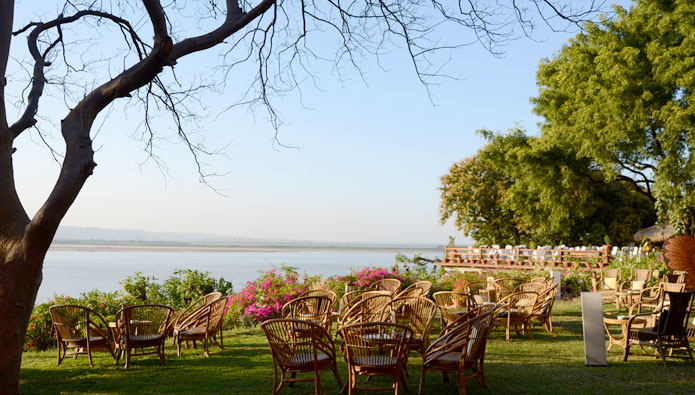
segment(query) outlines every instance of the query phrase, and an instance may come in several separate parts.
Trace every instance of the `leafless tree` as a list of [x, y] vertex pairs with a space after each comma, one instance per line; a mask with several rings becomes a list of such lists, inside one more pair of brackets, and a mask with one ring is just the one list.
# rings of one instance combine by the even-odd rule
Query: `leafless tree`
[[[442, 65], [463, 46], [476, 42], [496, 53], [505, 41], [531, 33], [536, 22], [546, 24], [553, 29], [563, 29], [596, 17], [604, 4], [586, 0], [574, 8], [570, 0], [318, 0], [209, 0], [205, 2], [142, 0], [66, 0], [58, 5], [57, 16], [30, 21], [15, 21], [15, 0], [0, 0], [0, 107], [0, 318], [0, 387], [4, 393], [19, 393], [18, 379], [25, 333], [41, 280], [43, 260], [61, 221], [95, 168], [93, 140], [95, 118], [121, 97], [143, 105], [146, 149], [150, 154], [156, 133], [150, 122], [152, 113], [159, 109], [170, 113], [181, 141], [189, 148], [202, 176], [207, 175], [197, 158], [208, 151], [185, 132], [185, 118], [195, 114], [186, 107], [187, 99], [203, 100], [198, 94], [206, 84], [199, 81], [183, 89], [174, 76], [178, 60], [214, 47], [222, 49], [216, 74], [226, 81], [237, 72], [253, 73], [250, 86], [234, 89], [245, 93], [237, 103], [265, 109], [272, 126], [280, 124], [272, 100], [274, 96], [297, 88], [302, 81], [313, 78], [312, 63], [325, 61], [359, 70], [360, 60], [396, 49], [408, 52], [415, 75], [427, 86], [438, 83]], [[54, 151], [62, 169], [49, 196], [33, 217], [29, 217], [18, 196], [14, 181], [13, 156], [15, 139], [29, 130], [44, 138], [39, 109], [49, 87], [65, 101], [67, 109], [59, 127], [65, 147]], [[116, 30], [128, 51], [94, 62], [85, 61], [85, 53], [71, 51], [75, 44], [98, 42], [100, 29]], [[22, 79], [6, 73], [16, 46], [24, 46], [24, 40], [10, 40], [14, 37], [24, 37], [28, 46], [28, 58], [18, 61], [27, 71], [27, 85], [20, 97], [8, 95], [8, 86]], [[18, 109], [19, 116], [14, 121], [8, 120], [8, 108]], [[92, 83], [78, 82], [91, 75]], [[194, 16], [187, 24], [179, 18]], [[326, 42], [335, 45], [327, 53]]]

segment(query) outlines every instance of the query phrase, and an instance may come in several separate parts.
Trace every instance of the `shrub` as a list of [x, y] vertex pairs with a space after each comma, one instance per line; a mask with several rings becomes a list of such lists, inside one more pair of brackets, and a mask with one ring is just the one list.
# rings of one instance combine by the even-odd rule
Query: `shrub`
[[270, 319], [280, 317], [282, 306], [289, 301], [307, 290], [306, 286], [299, 282], [299, 276], [294, 268], [282, 265], [279, 269], [273, 269], [263, 274], [253, 282], [247, 282], [246, 287], [236, 294], [230, 296], [227, 304], [228, 312], [227, 323], [235, 325], [254, 325]]
[[155, 282], [156, 278], [155, 277], [143, 276], [141, 272], [136, 272], [135, 276], [130, 276], [121, 282], [125, 293], [124, 298], [124, 302], [128, 304], [162, 303], [165, 301], [161, 291], [160, 285]]
[[49, 311], [50, 306], [61, 304], [78, 304], [76, 300], [65, 296], [58, 296], [54, 295], [54, 298], [48, 302], [37, 305], [33, 308], [29, 323], [25, 337], [25, 341], [24, 350], [42, 351], [55, 346], [56, 342], [52, 330], [52, 322]]
[[171, 277], [165, 281], [161, 288], [163, 292], [165, 303], [177, 309], [184, 308], [203, 295], [213, 292], [220, 292], [224, 295], [228, 295], [232, 293], [232, 284], [222, 277], [218, 280], [211, 276], [209, 272], [202, 272], [195, 270], [188, 269], [184, 270], [176, 270]]

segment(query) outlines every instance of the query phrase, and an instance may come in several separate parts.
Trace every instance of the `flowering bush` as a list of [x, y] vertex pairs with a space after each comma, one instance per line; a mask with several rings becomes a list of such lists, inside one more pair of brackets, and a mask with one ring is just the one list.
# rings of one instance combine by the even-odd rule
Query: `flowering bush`
[[299, 276], [294, 268], [282, 266], [278, 269], [273, 269], [265, 273], [253, 282], [249, 281], [239, 293], [230, 296], [227, 303], [228, 315], [227, 321], [236, 324], [257, 324], [269, 319], [280, 317], [282, 308], [284, 304], [307, 290], [306, 286], [298, 281]]
[[52, 322], [49, 311], [50, 306], [61, 304], [74, 304], [76, 300], [65, 296], [54, 296], [54, 298], [48, 302], [37, 305], [33, 308], [29, 323], [25, 337], [25, 342], [24, 351], [42, 351], [47, 349], [56, 345], [56, 341], [52, 332]]
[[366, 267], [358, 272], [351, 271], [350, 275], [335, 277], [340, 281], [345, 281], [348, 286], [353, 286], [359, 289], [364, 289], [376, 281], [386, 278], [393, 278], [402, 280], [397, 270], [378, 267]]

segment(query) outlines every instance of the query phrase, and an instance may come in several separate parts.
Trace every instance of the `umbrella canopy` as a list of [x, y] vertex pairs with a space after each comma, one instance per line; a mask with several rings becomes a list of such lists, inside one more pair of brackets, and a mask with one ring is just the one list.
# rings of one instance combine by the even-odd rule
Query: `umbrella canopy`
[[636, 242], [640, 243], [645, 238], [649, 241], [653, 243], [661, 243], [663, 242], [675, 233], [673, 227], [669, 224], [662, 225], [654, 225], [636, 232], [633, 237]]
[[663, 249], [665, 262], [671, 271], [684, 271], [689, 272], [686, 281], [686, 289], [695, 289], [695, 237], [687, 235], [676, 235], [668, 239], [664, 244]]

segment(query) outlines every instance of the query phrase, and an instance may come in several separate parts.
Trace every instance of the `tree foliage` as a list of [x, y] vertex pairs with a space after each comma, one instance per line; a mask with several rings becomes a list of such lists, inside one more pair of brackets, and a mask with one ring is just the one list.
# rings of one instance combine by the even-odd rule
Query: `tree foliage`
[[607, 183], [597, 179], [591, 162], [585, 159], [578, 159], [575, 153], [555, 145], [547, 145], [542, 138], [530, 137], [517, 128], [506, 134], [496, 134], [484, 130], [479, 132], [488, 139], [488, 144], [471, 157], [454, 164], [447, 175], [442, 177], [442, 222], [454, 216], [456, 226], [481, 244], [597, 244], [603, 244], [606, 236], [618, 244], [630, 242], [635, 231], [655, 221], [653, 205], [645, 196], [634, 191], [626, 182], [619, 180]]
[[629, 11], [616, 6], [617, 18], [585, 26], [586, 31], [569, 41], [553, 58], [544, 60], [538, 69], [539, 96], [533, 100], [536, 113], [543, 117], [542, 139], [572, 150], [576, 158], [590, 161], [596, 180], [623, 180], [631, 184], [634, 190], [654, 201], [661, 222], [669, 222], [680, 232], [695, 234], [695, 157], [691, 154], [695, 148], [695, 109], [692, 105], [695, 82], [695, 3], [688, 0], [667, 0], [655, 1], [639, 0]]

